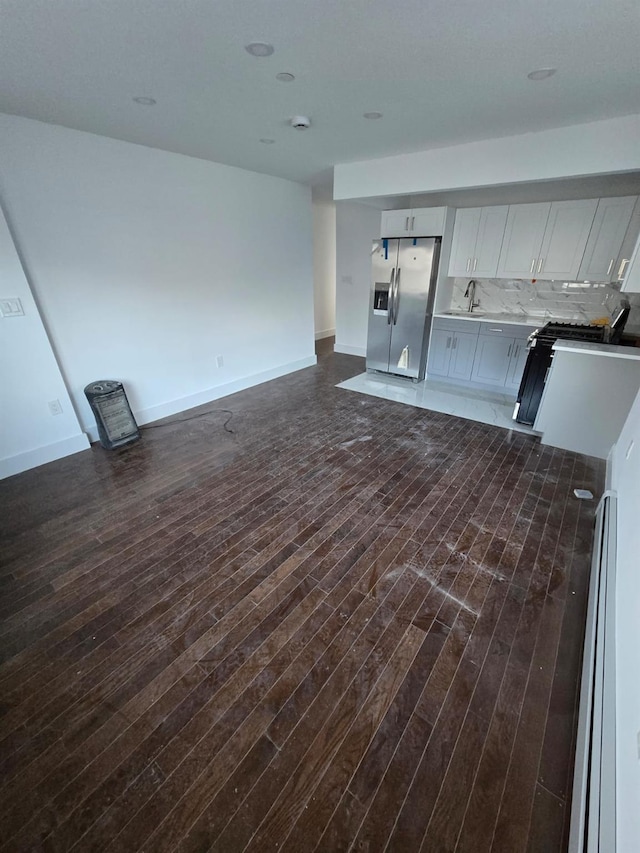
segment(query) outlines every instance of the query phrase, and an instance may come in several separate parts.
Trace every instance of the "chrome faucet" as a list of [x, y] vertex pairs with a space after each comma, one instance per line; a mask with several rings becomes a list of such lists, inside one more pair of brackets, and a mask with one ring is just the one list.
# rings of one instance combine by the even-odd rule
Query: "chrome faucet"
[[478, 307], [480, 303], [479, 300], [475, 302], [476, 284], [476, 280], [470, 280], [464, 293], [464, 297], [469, 299], [469, 303], [467, 309], [470, 314], [473, 311], [474, 307]]

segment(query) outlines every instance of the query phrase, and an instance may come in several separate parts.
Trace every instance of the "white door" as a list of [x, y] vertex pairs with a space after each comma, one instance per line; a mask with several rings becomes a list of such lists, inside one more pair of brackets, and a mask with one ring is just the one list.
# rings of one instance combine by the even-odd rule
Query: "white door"
[[640, 292], [640, 236], [638, 239], [625, 276], [620, 289], [625, 292]]
[[505, 383], [507, 387], [515, 390], [519, 389], [520, 384], [528, 356], [527, 339], [515, 339], [509, 362], [507, 379]]
[[448, 376], [451, 356], [451, 348], [453, 336], [453, 332], [447, 330], [439, 329], [433, 326], [429, 342], [428, 375]]
[[474, 259], [472, 265], [472, 272], [476, 277], [492, 278], [497, 275], [498, 264], [505, 231], [509, 207], [505, 206], [494, 206], [482, 208], [479, 223]]
[[576, 280], [598, 204], [597, 198], [580, 201], [552, 202], [536, 272], [535, 278], [546, 279], [566, 279], [570, 281]]
[[472, 274], [472, 267], [475, 256], [476, 243], [482, 210], [481, 208], [471, 208], [456, 210], [448, 275], [452, 277], [462, 277]]
[[478, 339], [475, 361], [473, 366], [472, 377], [474, 381], [485, 384], [503, 386], [506, 382], [509, 366], [509, 362], [515, 339], [507, 336], [493, 336], [481, 334]]
[[402, 210], [394, 210], [382, 211], [381, 220], [381, 238], [405, 237], [409, 235], [412, 211], [408, 209]]
[[612, 275], [616, 274], [616, 262], [626, 234], [637, 198], [636, 196], [615, 198], [603, 198], [599, 200], [597, 209], [578, 274], [578, 280], [610, 281]]
[[640, 233], [640, 197], [635, 205], [633, 213], [619, 253], [610, 277], [610, 281], [614, 282], [623, 280], [635, 247], [636, 242]]
[[449, 366], [449, 376], [456, 379], [469, 380], [471, 377], [478, 338], [477, 334], [460, 332], [455, 332], [453, 338], [451, 346], [451, 358]]
[[442, 207], [437, 208], [417, 209], [410, 210], [410, 219], [409, 223], [411, 236], [421, 237], [439, 236], [443, 236], [446, 208]]
[[509, 206], [506, 229], [499, 261], [497, 273], [500, 278], [535, 278], [536, 267], [539, 260], [541, 247], [547, 221], [551, 207], [550, 202], [533, 204], [513, 205]]

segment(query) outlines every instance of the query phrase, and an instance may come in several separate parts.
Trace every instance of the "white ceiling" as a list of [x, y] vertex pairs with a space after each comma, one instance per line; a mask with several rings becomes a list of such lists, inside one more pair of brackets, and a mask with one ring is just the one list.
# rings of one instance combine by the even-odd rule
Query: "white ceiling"
[[[318, 181], [335, 163], [357, 160], [640, 113], [640, 5], [634, 0], [347, 0], [0, 0], [0, 110], [117, 138], [307, 182]], [[245, 43], [265, 40], [276, 47], [273, 56], [259, 60], [245, 53]], [[313, 129], [299, 133], [287, 125], [290, 116], [302, 113], [312, 117]], [[526, 77], [530, 70], [547, 66], [558, 67], [557, 75], [535, 84]], [[142, 95], [157, 99], [154, 107], [139, 106], [131, 98]], [[297, 80], [288, 84], [274, 80], [279, 71], [293, 72]], [[385, 113], [380, 121], [366, 121], [361, 113], [374, 110]], [[276, 139], [273, 145], [259, 144], [260, 136]]]

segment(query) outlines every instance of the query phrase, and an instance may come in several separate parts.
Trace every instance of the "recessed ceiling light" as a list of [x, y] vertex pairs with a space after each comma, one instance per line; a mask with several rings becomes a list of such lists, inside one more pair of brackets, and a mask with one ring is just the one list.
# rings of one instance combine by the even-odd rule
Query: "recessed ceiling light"
[[259, 42], [251, 43], [245, 46], [245, 50], [250, 54], [256, 57], [266, 57], [272, 55], [274, 52], [274, 47], [270, 44]]
[[149, 106], [154, 105], [157, 103], [155, 99], [150, 97], [144, 96], [138, 96], [133, 98], [133, 101], [141, 105], [147, 105]]
[[381, 112], [373, 111], [371, 112], [365, 112], [363, 115], [364, 118], [371, 120], [375, 120], [379, 119], [383, 117], [383, 115]]
[[538, 81], [546, 79], [552, 76], [556, 73], [557, 69], [555, 68], [542, 68], [533, 71], [527, 74], [528, 79], [535, 81]]
[[270, 138], [260, 138], [259, 141], [260, 143], [268, 145], [272, 144], [276, 141], [275, 140]]
[[283, 82], [292, 82], [295, 80], [295, 76], [288, 72], [281, 72], [276, 75], [276, 80]]

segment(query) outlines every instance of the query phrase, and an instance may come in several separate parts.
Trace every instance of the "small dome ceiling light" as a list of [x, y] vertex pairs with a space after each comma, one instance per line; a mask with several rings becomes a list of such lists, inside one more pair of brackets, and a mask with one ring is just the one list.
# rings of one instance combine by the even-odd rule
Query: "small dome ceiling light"
[[528, 79], [535, 81], [540, 81], [548, 78], [552, 76], [557, 72], [557, 68], [552, 68], [543, 68], [532, 71], [527, 74]]
[[291, 73], [287, 72], [281, 72], [276, 75], [276, 80], [287, 83], [295, 81], [295, 76]]
[[363, 115], [364, 119], [375, 120], [379, 119], [383, 117], [383, 113], [376, 111], [373, 111], [369, 112], [365, 112]]
[[303, 116], [294, 116], [290, 122], [291, 126], [295, 129], [301, 131], [307, 130], [311, 125], [311, 121], [309, 117]]
[[274, 48], [271, 44], [260, 42], [256, 42], [245, 45], [245, 50], [254, 57], [268, 57], [274, 53]]
[[147, 96], [137, 96], [133, 98], [133, 101], [141, 105], [151, 106], [157, 103], [155, 99]]
[[263, 144], [268, 145], [274, 144], [275, 140], [270, 138], [261, 138], [260, 137], [259, 142]]

